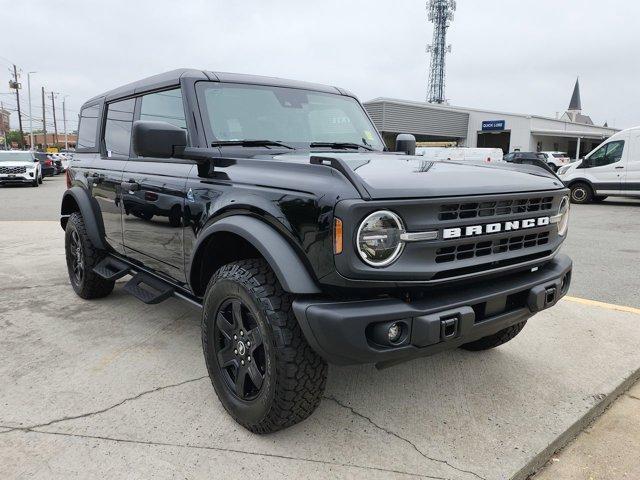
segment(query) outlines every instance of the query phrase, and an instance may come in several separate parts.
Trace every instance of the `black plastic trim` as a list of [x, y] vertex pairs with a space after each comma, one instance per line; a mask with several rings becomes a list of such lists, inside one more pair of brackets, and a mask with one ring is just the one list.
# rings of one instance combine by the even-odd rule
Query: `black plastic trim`
[[[567, 255], [558, 255], [555, 259], [534, 271], [523, 272], [487, 282], [471, 284], [467, 288], [453, 287], [413, 302], [406, 302], [397, 298], [385, 298], [366, 300], [337, 301], [329, 298], [299, 298], [293, 301], [294, 312], [310, 345], [330, 363], [341, 364], [373, 363], [387, 365], [446, 350], [492, 334], [504, 328], [527, 319], [537, 312], [554, 304], [568, 291], [572, 260]], [[370, 344], [365, 333], [368, 326], [375, 322], [402, 321], [409, 323], [414, 330], [417, 318], [436, 314], [448, 318], [456, 312], [469, 312], [470, 307], [485, 302], [499, 303], [514, 294], [524, 295], [524, 305], [484, 318], [465, 318], [459, 329], [459, 334], [454, 338], [424, 346], [420, 346], [410, 343], [395, 347], [381, 347]], [[556, 289], [551, 302], [547, 297], [547, 290]], [[413, 331], [414, 338], [419, 336]]]

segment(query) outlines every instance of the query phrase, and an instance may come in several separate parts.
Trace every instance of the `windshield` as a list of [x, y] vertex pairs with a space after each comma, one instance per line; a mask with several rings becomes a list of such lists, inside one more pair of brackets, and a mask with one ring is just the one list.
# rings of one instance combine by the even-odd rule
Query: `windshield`
[[299, 148], [309, 148], [310, 143], [330, 143], [355, 144], [381, 151], [384, 146], [373, 126], [360, 105], [355, 99], [345, 96], [291, 88], [236, 84], [205, 83], [201, 90], [212, 134], [218, 142], [233, 142], [247, 140], [267, 140], [284, 143]]
[[33, 162], [32, 152], [10, 151], [7, 152], [0, 152], [0, 162], [6, 161], [14, 162], [18, 161], [27, 162]]

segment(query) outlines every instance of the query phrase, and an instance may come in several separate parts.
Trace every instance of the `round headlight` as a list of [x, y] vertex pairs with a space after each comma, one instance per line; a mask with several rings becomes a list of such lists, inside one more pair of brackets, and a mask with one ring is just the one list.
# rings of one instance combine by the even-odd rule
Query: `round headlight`
[[558, 223], [558, 234], [562, 236], [566, 234], [568, 227], [569, 219], [570, 203], [569, 198], [570, 197], [566, 196], [562, 198], [558, 214], [560, 217]]
[[400, 255], [405, 244], [401, 240], [401, 235], [404, 231], [404, 226], [399, 216], [392, 212], [383, 210], [371, 214], [364, 219], [360, 225], [357, 232], [357, 249], [359, 254], [363, 261], [372, 266], [377, 267], [382, 267], [387, 266], [394, 262]]

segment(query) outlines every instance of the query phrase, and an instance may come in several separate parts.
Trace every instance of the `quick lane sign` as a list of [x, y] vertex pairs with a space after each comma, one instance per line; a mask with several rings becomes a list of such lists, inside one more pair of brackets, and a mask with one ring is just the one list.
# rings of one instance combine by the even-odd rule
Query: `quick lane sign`
[[490, 120], [486, 121], [482, 121], [482, 131], [487, 131], [504, 130], [505, 128], [505, 120]]

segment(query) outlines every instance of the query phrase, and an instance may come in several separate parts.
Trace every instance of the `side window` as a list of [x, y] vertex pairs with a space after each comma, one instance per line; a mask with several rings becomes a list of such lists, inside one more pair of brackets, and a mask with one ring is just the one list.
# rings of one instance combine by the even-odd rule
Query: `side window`
[[107, 113], [104, 134], [104, 147], [107, 158], [122, 159], [128, 159], [129, 157], [131, 142], [131, 134], [135, 104], [135, 99], [121, 101], [107, 104]]
[[589, 158], [589, 166], [595, 167], [604, 166], [618, 161], [621, 159], [624, 147], [624, 141], [613, 141], [604, 145], [594, 152]]
[[95, 105], [81, 109], [78, 132], [77, 148], [82, 149], [90, 149], [95, 148], [96, 144], [97, 132], [100, 109], [100, 105]]
[[186, 130], [186, 123], [181, 92], [180, 88], [171, 90], [154, 93], [142, 96], [141, 103], [140, 120], [161, 121], [167, 122]]
[[614, 142], [610, 142], [607, 146], [607, 163], [613, 163], [617, 162], [621, 160], [624, 148], [624, 141], [616, 141]]

